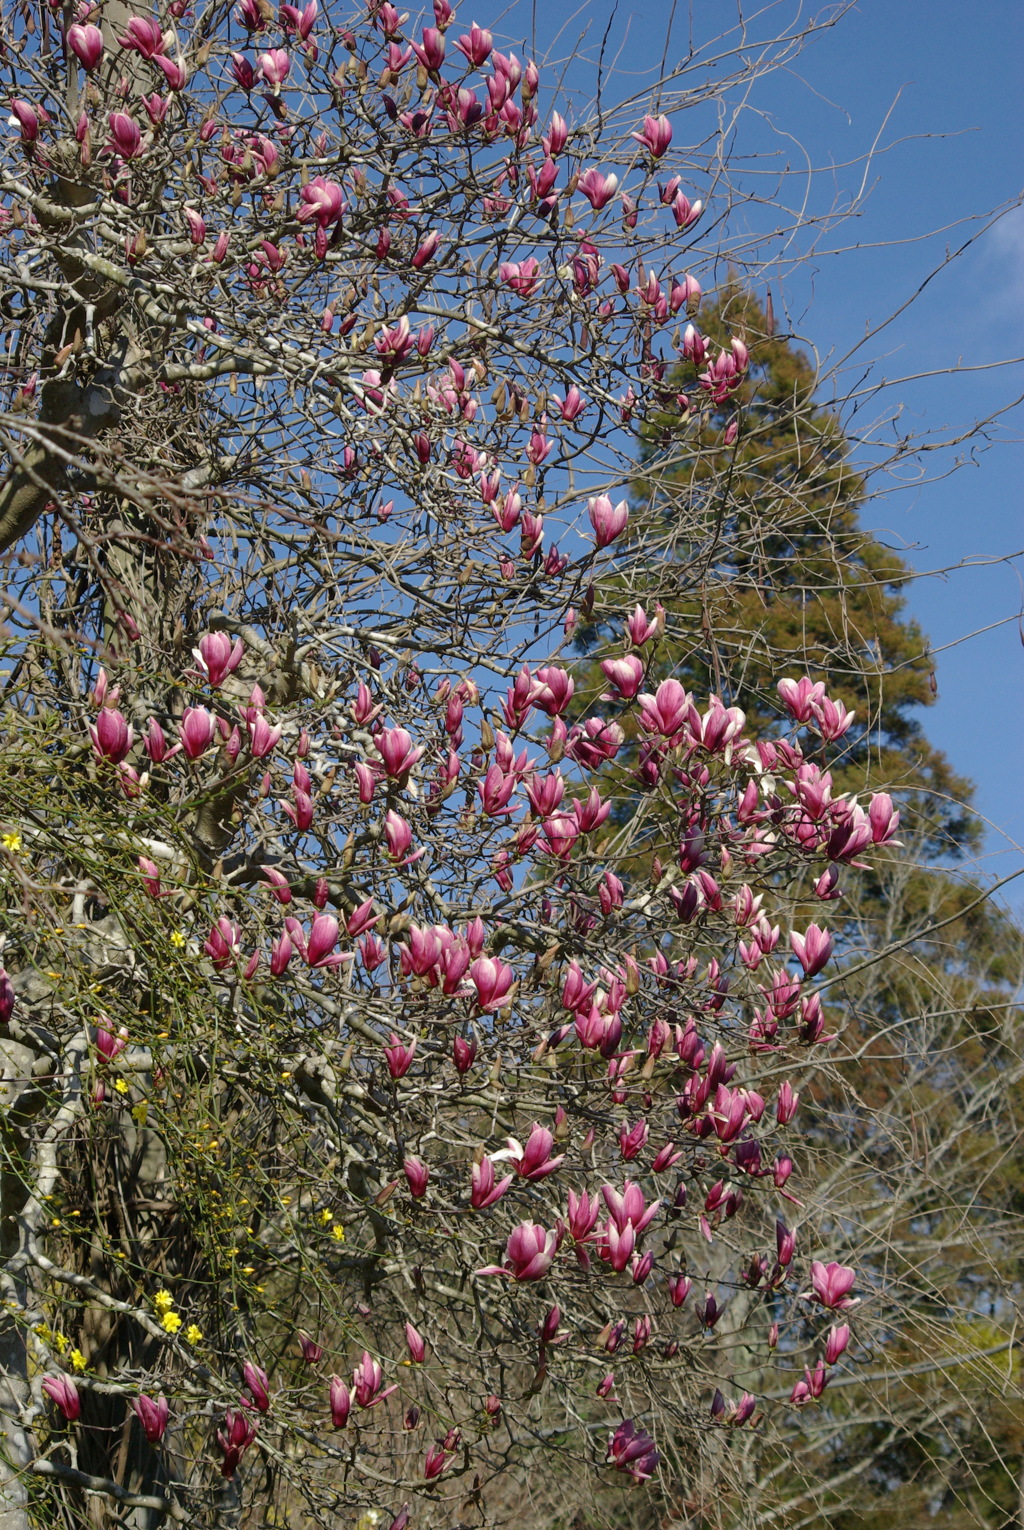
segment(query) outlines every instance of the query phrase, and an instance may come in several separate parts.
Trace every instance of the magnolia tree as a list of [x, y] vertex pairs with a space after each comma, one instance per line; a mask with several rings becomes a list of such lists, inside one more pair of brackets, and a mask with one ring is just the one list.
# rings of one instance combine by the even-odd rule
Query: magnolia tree
[[[888, 796], [832, 795], [823, 772], [851, 717], [820, 681], [782, 675], [778, 728], [753, 737], [741, 710], [648, 675], [663, 629], [658, 608], [629, 602], [599, 708], [579, 708], [558, 648], [590, 608], [596, 574], [626, 541], [632, 428], [669, 410], [700, 432], [739, 388], [750, 358], [742, 333], [704, 355], [698, 316], [709, 166], [676, 146], [683, 108], [724, 99], [765, 67], [765, 54], [700, 59], [660, 82], [657, 100], [573, 107], [546, 72], [440, 1], [416, 23], [383, 2], [354, 17], [256, 1], [150, 12], [86, 4], [7, 13], [0, 62], [12, 117], [2, 163], [7, 394], [0, 534], [8, 569], [2, 771], [3, 1115], [0, 1525], [349, 1523], [488, 1524], [491, 1486], [554, 1461], [622, 1491], [661, 1474], [685, 1502], [730, 1482], [735, 1443], [823, 1392], [856, 1327], [857, 1272], [790, 1225], [801, 1200], [800, 1071], [830, 1043], [828, 907], [840, 870], [893, 839], [898, 817]], [[628, 725], [643, 736], [643, 800], [675, 815], [678, 851], [620, 880], [605, 786]], [[680, 353], [703, 367], [689, 397], [668, 383]]]

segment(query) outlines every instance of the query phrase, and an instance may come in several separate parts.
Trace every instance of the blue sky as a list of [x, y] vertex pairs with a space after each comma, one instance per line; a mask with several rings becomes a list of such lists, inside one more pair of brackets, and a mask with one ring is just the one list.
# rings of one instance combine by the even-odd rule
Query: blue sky
[[[985, 215], [1015, 201], [1024, 181], [1020, 97], [1024, 44], [1024, 9], [1017, 0], [992, 0], [970, 7], [944, 0], [862, 0], [806, 46], [788, 68], [756, 83], [734, 140], [741, 153], [773, 155], [777, 166], [813, 165], [811, 205], [847, 202], [863, 180], [870, 191], [855, 217], [836, 230], [807, 262], [780, 273], [775, 300], [826, 369], [837, 368], [839, 391], [882, 379], [906, 379], [865, 400], [858, 421], [890, 420], [876, 431], [879, 445], [913, 432], [939, 441], [1000, 410], [1024, 389], [1024, 367], [999, 364], [1024, 354], [1024, 208], [987, 227]], [[1019, 408], [955, 450], [930, 452], [881, 484], [885, 495], [865, 507], [864, 522], [897, 548], [920, 574], [908, 592], [908, 607], [932, 639], [939, 696], [924, 721], [930, 737], [977, 786], [976, 807], [990, 825], [982, 868], [1001, 877], [1024, 865], [1024, 648], [1018, 624], [1024, 580], [1024, 417]], [[617, 73], [608, 94], [619, 98], [643, 86], [662, 54], [671, 21], [670, 61], [734, 23], [737, 9], [723, 0], [596, 1], [582, 9], [519, 0], [494, 27], [497, 34], [529, 43], [534, 26], [538, 53], [559, 27], [565, 27], [553, 53], [564, 56], [592, 17], [587, 45], [578, 50], [568, 78], [582, 93], [592, 89], [593, 70], [585, 62], [609, 27], [605, 54]], [[779, 3], [747, 14], [762, 35], [828, 8]], [[929, 276], [923, 292], [900, 317], [862, 344], [864, 336], [915, 295]], [[1024, 876], [1004, 896], [1024, 911]], [[947, 252], [968, 243], [965, 253], [940, 270]], [[878, 151], [865, 173], [864, 156], [876, 143]]]
[[[773, 110], [822, 159], [845, 160], [871, 140], [891, 107], [883, 142], [894, 142], [875, 166], [877, 182], [853, 235], [861, 247], [816, 263], [812, 291], [802, 291], [801, 326], [822, 353], [843, 353], [868, 321], [877, 322], [912, 294], [946, 250], [977, 231], [969, 225], [921, 242], [918, 233], [1012, 202], [1024, 181], [1020, 103], [1021, 67], [1024, 62], [1024, 8], [1001, 0], [967, 8], [940, 0], [863, 0], [829, 33], [811, 43], [795, 69], [772, 83]], [[987, 839], [986, 867], [1001, 876], [1024, 864], [1024, 650], [1018, 625], [1024, 560], [993, 562], [1024, 549], [1024, 420], [1019, 410], [992, 428], [988, 442], [960, 448], [968, 463], [940, 482], [909, 484], [865, 511], [867, 524], [887, 531], [921, 575], [910, 588], [908, 604], [934, 643], [939, 695], [925, 722], [930, 736], [977, 785], [976, 807], [992, 823]], [[908, 384], [898, 392], [908, 417], [902, 428], [943, 431], [997, 411], [1024, 389], [1024, 368], [993, 365], [1024, 353], [1024, 209], [1018, 209], [979, 237], [962, 258], [937, 275], [907, 314], [866, 349], [883, 373], [909, 375], [957, 365], [978, 369]], [[1006, 896], [1024, 908], [1024, 890], [1018, 882]]]

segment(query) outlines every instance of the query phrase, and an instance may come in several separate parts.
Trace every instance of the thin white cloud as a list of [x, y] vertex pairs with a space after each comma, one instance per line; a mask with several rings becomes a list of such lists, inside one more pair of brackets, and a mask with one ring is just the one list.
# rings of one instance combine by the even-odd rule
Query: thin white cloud
[[1014, 318], [1024, 314], [1024, 206], [1017, 206], [1001, 218], [987, 233], [981, 243], [980, 253], [985, 295], [984, 306], [987, 318], [1001, 310], [1005, 318], [1009, 309]]

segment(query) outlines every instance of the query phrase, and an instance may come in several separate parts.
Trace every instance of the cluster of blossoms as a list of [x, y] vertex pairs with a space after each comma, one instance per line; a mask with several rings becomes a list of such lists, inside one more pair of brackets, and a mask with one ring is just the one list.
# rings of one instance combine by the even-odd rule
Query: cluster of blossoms
[[[262, 1004], [269, 984], [314, 1007], [343, 992], [363, 1008], [356, 1067], [364, 1089], [389, 1097], [391, 1120], [377, 1147], [399, 1172], [386, 1186], [388, 1208], [405, 1202], [413, 1238], [453, 1214], [481, 1218], [479, 1234], [461, 1233], [454, 1258], [477, 1279], [498, 1276], [516, 1288], [544, 1284], [575, 1309], [586, 1286], [597, 1281], [607, 1304], [623, 1278], [647, 1309], [633, 1320], [632, 1358], [654, 1341], [659, 1316], [684, 1310], [693, 1282], [667, 1252], [688, 1220], [707, 1249], [749, 1201], [766, 1214], [794, 1196], [785, 1134], [797, 1117], [801, 1094], [778, 1069], [831, 1039], [815, 979], [834, 957], [835, 937], [814, 921], [783, 936], [770, 911], [780, 877], [809, 876], [816, 899], [834, 900], [842, 867], [873, 846], [891, 842], [899, 817], [888, 797], [833, 797], [828, 772], [805, 759], [798, 735], [751, 741], [743, 712], [712, 697], [702, 706], [673, 679], [642, 690], [663, 623], [638, 606], [625, 627], [626, 654], [602, 662], [617, 714], [572, 717], [575, 679], [558, 664], [521, 667], [501, 704], [508, 733], [485, 722], [474, 683], [443, 678], [427, 697], [421, 735], [386, 720], [395, 696], [368, 674], [320, 733], [272, 719], [260, 689], [241, 682], [246, 644], [219, 632], [199, 639], [194, 677], [210, 694], [182, 708], [174, 745], [152, 716], [138, 742], [121, 710], [121, 691], [100, 674], [88, 729], [98, 777], [117, 776], [133, 809], [157, 791], [183, 804], [234, 778], [254, 791], [253, 843], [278, 847], [260, 868], [264, 900], [241, 915], [192, 913], [191, 949], [214, 991], [237, 991], [242, 1007]], [[674, 792], [680, 829], [676, 867], [653, 861], [645, 887], [600, 864], [613, 800], [600, 785], [632, 725], [640, 741], [633, 785]], [[445, 1117], [437, 1095], [470, 1112], [499, 1048], [532, 1051], [531, 1110], [549, 1101], [550, 1125], [536, 1118], [524, 1134], [464, 1156], [428, 1125]], [[797, 1236], [778, 1219], [775, 1257], [754, 1251], [733, 1275], [738, 1289], [760, 1294], [769, 1347], [779, 1342], [778, 1306], [789, 1288]], [[225, 1476], [235, 1473], [270, 1402], [266, 1373], [247, 1363], [248, 1404], [228, 1412], [218, 1436]], [[348, 1384], [335, 1374], [327, 1391], [334, 1429], [391, 1396], [380, 1361], [365, 1350]], [[795, 724], [832, 743], [854, 719], [807, 678], [778, 688]], [[659, 1460], [653, 1440], [628, 1417], [612, 1433], [608, 1463], [640, 1482]], [[364, 848], [363, 887], [309, 870], [319, 845], [356, 834]], [[828, 1312], [850, 1306], [854, 1271], [812, 1259], [806, 1297]], [[819, 1397], [850, 1336], [847, 1324], [828, 1332], [824, 1355], [792, 1389], [799, 1407]], [[158, 911], [181, 900], [180, 872], [139, 855], [140, 887]], [[539, 1327], [539, 1365], [583, 1328], [555, 1303]], [[470, 1438], [455, 1424], [426, 1454], [424, 1481], [444, 1473]], [[444, 885], [447, 916], [431, 923], [395, 918], [402, 887], [426, 908]], [[538, 968], [494, 940], [504, 930], [567, 956]], [[755, 1397], [728, 1404], [716, 1389], [709, 1418], [734, 1427], [757, 1422]], [[697, 1334], [714, 1332], [728, 1306], [710, 1284], [693, 1308]], [[496, 1217], [511, 1216], [500, 1263], [473, 1263], [472, 1250], [494, 1244]], [[130, 1036], [99, 1030], [95, 1047], [107, 1062], [130, 1048]], [[610, 1356], [623, 1345], [628, 1318], [614, 1318], [598, 1340]], [[448, 850], [458, 836], [469, 875], [461, 896]], [[683, 1356], [692, 1339], [663, 1332], [663, 1357]], [[422, 1365], [426, 1341], [406, 1322], [409, 1359]], [[611, 1400], [617, 1376], [609, 1371], [595, 1395]], [[303, 1356], [319, 1360], [322, 1346], [303, 1337]], [[290, 796], [276, 796], [275, 778], [290, 782]], [[596, 937], [606, 958], [586, 957]], [[290, 909], [275, 930], [272, 909]]]

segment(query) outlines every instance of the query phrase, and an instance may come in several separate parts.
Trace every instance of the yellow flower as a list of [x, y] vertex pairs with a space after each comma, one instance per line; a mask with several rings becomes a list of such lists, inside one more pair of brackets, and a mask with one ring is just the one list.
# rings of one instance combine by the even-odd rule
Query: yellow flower
[[136, 1123], [140, 1128], [146, 1125], [148, 1114], [148, 1102], [144, 1101], [136, 1105], [131, 1112], [132, 1116]]
[[174, 1334], [178, 1332], [182, 1325], [182, 1319], [180, 1315], [173, 1311], [170, 1310], [163, 1312], [161, 1319], [162, 1326], [167, 1333]]
[[129, 1091], [129, 1087], [125, 1079], [121, 1077], [118, 1077], [115, 1082], [115, 1090], [122, 1095], [126, 1095]]
[[76, 1348], [71, 1350], [69, 1357], [74, 1371], [80, 1373], [86, 1369], [86, 1359], [83, 1353]]
[[194, 1323], [188, 1326], [185, 1333], [185, 1337], [188, 1343], [192, 1345], [198, 1344], [201, 1340], [203, 1336], [202, 1330]]
[[331, 1229], [333, 1238], [337, 1241], [340, 1242], [344, 1241], [345, 1237], [344, 1227], [339, 1224], [335, 1224]]
[[58, 1352], [62, 1354], [67, 1350], [68, 1344], [67, 1338], [63, 1334], [56, 1333], [52, 1335], [54, 1345]]
[[176, 930], [171, 933], [170, 942], [174, 948], [181, 949], [186, 945], [186, 937], [183, 932]]
[[174, 1298], [168, 1290], [162, 1288], [156, 1292], [153, 1298], [153, 1304], [157, 1311], [163, 1313], [173, 1307]]
[[333, 1220], [333, 1214], [329, 1209], [325, 1208], [319, 1214], [321, 1223], [325, 1226]]
[[19, 832], [15, 831], [11, 831], [3, 834], [0, 838], [0, 843], [4, 849], [12, 853], [18, 853], [22, 848], [22, 838]]

